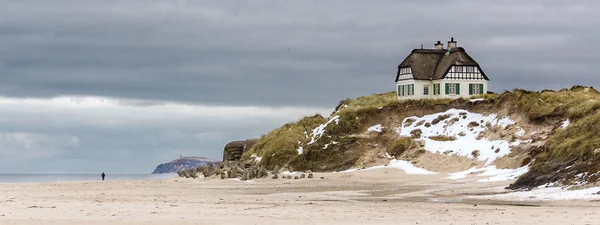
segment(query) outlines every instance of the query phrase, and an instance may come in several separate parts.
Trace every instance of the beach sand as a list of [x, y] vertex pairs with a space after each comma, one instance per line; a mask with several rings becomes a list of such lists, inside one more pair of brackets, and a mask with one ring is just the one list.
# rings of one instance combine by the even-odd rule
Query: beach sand
[[407, 175], [396, 169], [378, 169], [351, 173], [316, 174], [315, 179], [285, 180], [264, 179], [245, 182], [212, 178], [204, 179], [189, 179], [177, 178], [165, 180], [45, 183], [37, 184], [0, 184], [0, 225], [23, 224], [58, 224], [62, 225], [81, 224], [243, 224], [289, 224], [461, 224], [600, 224], [600, 203], [594, 201], [526, 202], [473, 199], [466, 197], [484, 195], [503, 192], [507, 182], [479, 183], [468, 179], [459, 181], [446, 179], [446, 175]]

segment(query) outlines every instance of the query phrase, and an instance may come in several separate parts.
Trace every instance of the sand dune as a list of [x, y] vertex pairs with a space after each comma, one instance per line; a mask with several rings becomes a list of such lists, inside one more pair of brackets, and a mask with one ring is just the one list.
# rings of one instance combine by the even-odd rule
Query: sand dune
[[[407, 175], [400, 170], [384, 168], [351, 173], [317, 174], [316, 179], [282, 180], [263, 179], [250, 182], [214, 179], [181, 179], [138, 181], [79, 182], [30, 184], [0, 184], [0, 225], [23, 224], [192, 224], [562, 224], [598, 224], [600, 217], [597, 213], [600, 203], [592, 201], [581, 201], [543, 202], [478, 199], [469, 197], [505, 192], [502, 188], [507, 182], [473, 182], [478, 178], [462, 180], [447, 179], [447, 174], [425, 175]], [[327, 179], [317, 179], [323, 175]]]

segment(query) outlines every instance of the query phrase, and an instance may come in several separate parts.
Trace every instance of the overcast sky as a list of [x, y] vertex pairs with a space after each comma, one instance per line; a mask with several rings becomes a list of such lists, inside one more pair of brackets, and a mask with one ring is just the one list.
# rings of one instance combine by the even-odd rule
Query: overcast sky
[[283, 124], [314, 113], [329, 114], [341, 99], [394, 90], [396, 67], [413, 48], [430, 47], [439, 40], [445, 43], [452, 37], [479, 63], [490, 79], [490, 90], [497, 92], [519, 88], [538, 90], [545, 88], [558, 89], [578, 84], [600, 86], [600, 79], [594, 67], [600, 61], [599, 24], [600, 3], [596, 1], [511, 0], [507, 1], [470, 0], [460, 1], [356, 1], [352, 0], [292, 1], [106, 0], [0, 0], [0, 173], [26, 172], [31, 173], [150, 173], [157, 164], [175, 159], [181, 154], [221, 159], [223, 145], [232, 140], [257, 137]]

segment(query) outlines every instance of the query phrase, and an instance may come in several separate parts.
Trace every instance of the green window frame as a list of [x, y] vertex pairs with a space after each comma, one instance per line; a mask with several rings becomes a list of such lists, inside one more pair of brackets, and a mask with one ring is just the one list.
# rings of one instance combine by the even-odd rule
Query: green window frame
[[445, 91], [446, 95], [460, 95], [460, 84], [458, 83], [446, 83], [445, 86]]
[[404, 85], [401, 85], [401, 96], [405, 96], [404, 87]]
[[[469, 95], [479, 94], [483, 94], [484, 90], [483, 92], [483, 84], [469, 84]], [[477, 92], [479, 93], [475, 93], [475, 87], [479, 88], [478, 89]]]

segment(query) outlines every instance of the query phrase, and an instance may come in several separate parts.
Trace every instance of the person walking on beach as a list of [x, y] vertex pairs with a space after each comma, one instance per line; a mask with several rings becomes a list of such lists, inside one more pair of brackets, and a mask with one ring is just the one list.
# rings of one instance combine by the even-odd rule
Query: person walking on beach
[[103, 182], [105, 179], [105, 173], [103, 172], [101, 175], [102, 177]]

